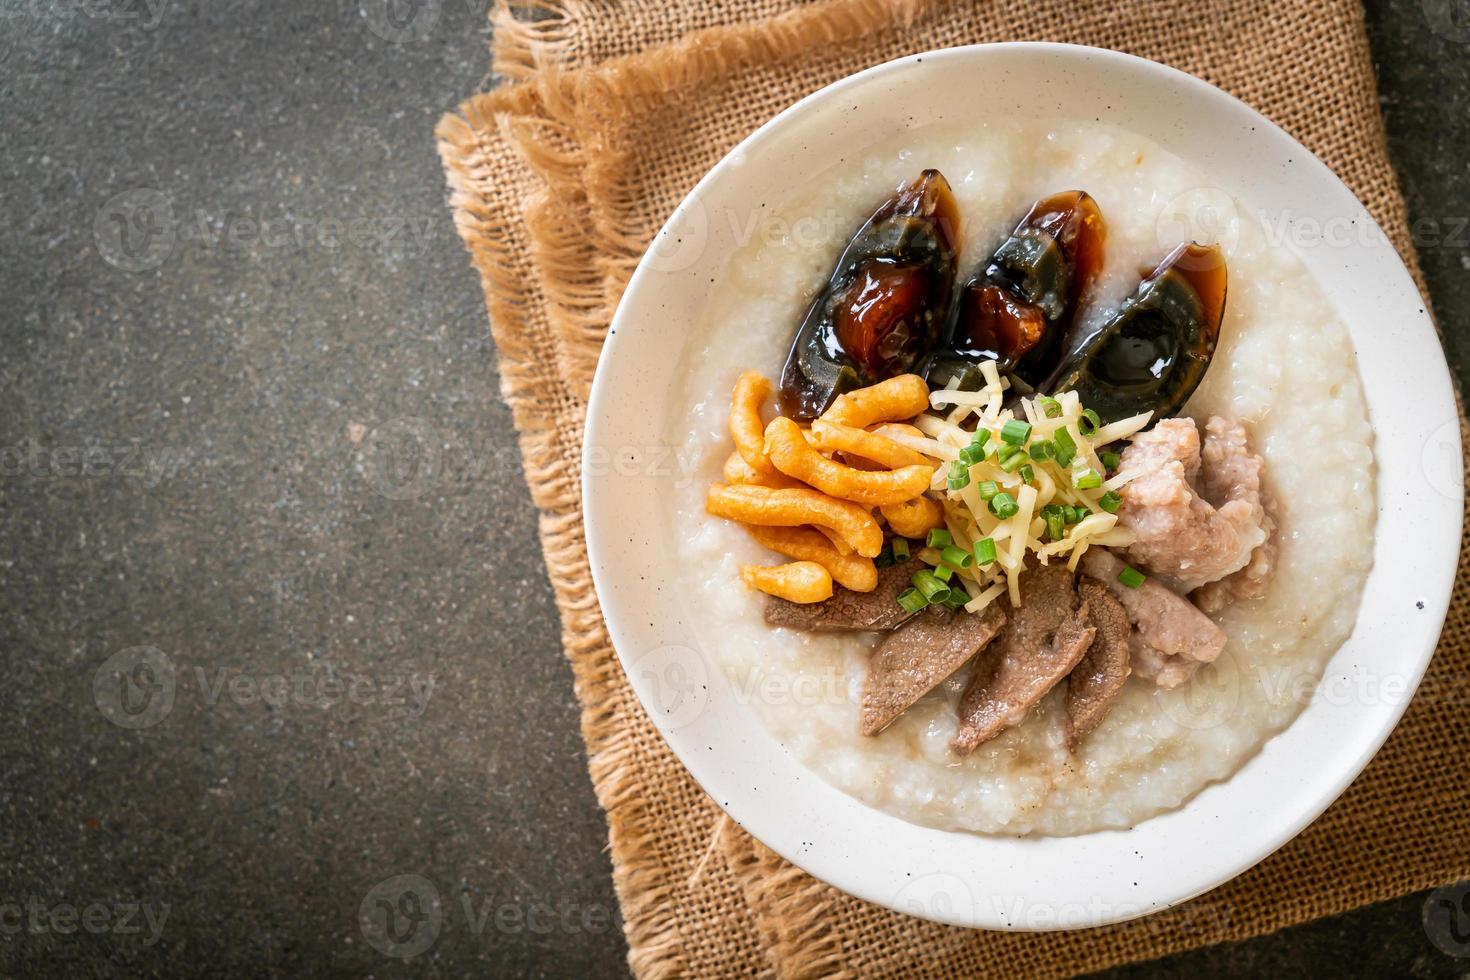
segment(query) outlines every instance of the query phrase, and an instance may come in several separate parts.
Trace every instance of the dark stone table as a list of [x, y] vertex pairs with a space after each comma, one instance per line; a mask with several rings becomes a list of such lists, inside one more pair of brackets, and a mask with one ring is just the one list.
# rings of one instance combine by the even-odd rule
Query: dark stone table
[[[0, 296], [0, 419], [0, 975], [484, 973], [521, 976], [618, 975], [625, 970], [602, 821], [586, 776], [571, 685], [476, 280], [452, 228], [430, 132], [436, 120], [485, 78], [484, 0], [428, 0], [437, 17], [421, 35], [401, 37], [379, 3], [131, 0], [8, 0], [0, 12]], [[1470, 172], [1470, 30], [1437, 0], [1375, 0], [1370, 17], [1386, 110], [1430, 285], [1461, 380], [1470, 348]], [[1420, 925], [1421, 895], [1271, 936], [1119, 972], [1134, 975], [1373, 973], [1455, 976], [1470, 967], [1432, 947]], [[408, 961], [382, 956], [358, 912], [405, 890], [426, 901], [391, 905], [397, 929], [434, 921], [434, 944]], [[434, 447], [417, 471], [393, 465], [402, 439]], [[127, 220], [142, 211], [173, 216], [155, 225]]]

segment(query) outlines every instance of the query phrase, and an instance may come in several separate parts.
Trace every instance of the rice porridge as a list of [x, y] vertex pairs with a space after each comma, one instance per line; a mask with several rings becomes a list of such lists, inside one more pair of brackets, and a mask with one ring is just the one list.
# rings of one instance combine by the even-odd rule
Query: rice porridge
[[[1350, 634], [1369, 567], [1375, 516], [1372, 440], [1351, 344], [1329, 301], [1299, 261], [1248, 208], [1212, 187], [1209, 178], [1143, 137], [1097, 123], [1014, 123], [936, 127], [913, 132], [840, 163], [762, 210], [686, 340], [682, 392], [665, 430], [693, 479], [679, 482], [666, 545], [680, 556], [689, 621], [702, 624], [702, 654], [728, 672], [738, 695], [786, 748], [821, 777], [869, 805], [924, 826], [986, 833], [1070, 835], [1128, 826], [1180, 805], [1211, 782], [1226, 779], [1299, 713], [1329, 658]], [[1230, 267], [1228, 304], [1211, 366], [1182, 413], [1200, 422], [1217, 413], [1244, 421], [1266, 470], [1280, 545], [1275, 572], [1264, 597], [1236, 602], [1211, 615], [1229, 638], [1222, 654], [1181, 686], [1168, 690], [1133, 676], [1098, 728], [1070, 752], [1057, 691], [1047, 696], [1025, 721], [959, 758], [948, 749], [965, 680], [959, 671], [874, 738], [859, 734], [859, 705], [875, 634], [815, 634], [767, 626], [762, 593], [740, 586], [740, 566], [770, 558], [738, 525], [706, 514], [705, 495], [729, 453], [730, 390], [747, 367], [777, 377], [797, 326], [847, 239], [881, 199], [925, 167], [947, 175], [963, 217], [961, 275], [983, 262], [1029, 202], [1064, 189], [1086, 189], [1107, 220], [1106, 260], [1091, 309], [1114, 309], [1175, 241], [1215, 231]]]

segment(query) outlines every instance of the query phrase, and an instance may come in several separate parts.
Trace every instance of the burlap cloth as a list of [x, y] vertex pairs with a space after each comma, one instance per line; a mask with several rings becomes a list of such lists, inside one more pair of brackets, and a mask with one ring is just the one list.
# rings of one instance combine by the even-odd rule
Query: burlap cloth
[[1470, 816], [1463, 765], [1470, 718], [1463, 682], [1470, 650], [1465, 561], [1439, 652], [1403, 722], [1369, 768], [1326, 814], [1276, 855], [1234, 881], [1185, 906], [1124, 925], [1068, 934], [985, 933], [938, 926], [860, 902], [812, 879], [752, 840], [698, 789], [645, 716], [625, 679], [605, 631], [586, 561], [579, 495], [579, 455], [588, 388], [612, 311], [645, 246], [683, 195], [735, 143], [782, 108], [841, 76], [907, 53], [972, 42], [1035, 39], [1108, 46], [1174, 65], [1240, 96], [1293, 133], [1340, 175], [1380, 221], [1417, 274], [1402, 203], [1387, 155], [1361, 10], [1354, 0], [1235, 0], [1192, 8], [1175, 0], [950, 5], [931, 0], [836, 0], [798, 8], [786, 0], [546, 0], [534, 10], [495, 10], [494, 66], [507, 83], [465, 103], [437, 129], [459, 229], [482, 277], [507, 400], [514, 413], [575, 679], [595, 791], [608, 816], [612, 862], [634, 971], [641, 975], [893, 975], [945, 977], [995, 972], [1033, 976], [1071, 974], [1264, 932], [1470, 876]]

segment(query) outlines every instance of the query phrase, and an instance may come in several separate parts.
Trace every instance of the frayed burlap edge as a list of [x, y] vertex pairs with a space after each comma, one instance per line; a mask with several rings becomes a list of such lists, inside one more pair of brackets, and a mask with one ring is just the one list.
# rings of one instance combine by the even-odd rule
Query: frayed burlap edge
[[[614, 680], [601, 674], [619, 669], [612, 658], [588, 658], [577, 653], [603, 630], [581, 548], [578, 489], [566, 483], [568, 470], [563, 461], [577, 449], [560, 439], [554, 416], [558, 397], [548, 401], [547, 390], [559, 383], [527, 327], [527, 310], [506, 300], [526, 287], [524, 260], [509, 247], [524, 231], [504, 227], [504, 223], [525, 220], [519, 208], [497, 213], [485, 207], [484, 185], [495, 176], [488, 168], [480, 131], [505, 131], [517, 121], [517, 112], [540, 106], [533, 90], [520, 86], [464, 104], [461, 116], [446, 116], [436, 129], [440, 154], [447, 172], [457, 229], [468, 246], [486, 294], [492, 333], [497, 347], [503, 396], [512, 410], [533, 502], [540, 511], [540, 534], [550, 575], [571, 585], [556, 592], [563, 625], [563, 642], [573, 667], [593, 782], [600, 803], [609, 815], [615, 879], [633, 968], [642, 975], [673, 976], [682, 972], [677, 950], [679, 936], [669, 912], [659, 909], [663, 870], [647, 858], [638, 843], [642, 826], [636, 808], [638, 788], [633, 771], [624, 767], [622, 744], [627, 728], [601, 713], [590, 693]], [[544, 199], [527, 202], [527, 208], [551, 206]]]
[[684, 2], [660, 3], [643, 0], [498, 0], [490, 14], [493, 31], [491, 48], [493, 72], [509, 80], [526, 81], [545, 69], [565, 71], [609, 63], [721, 27], [767, 19], [805, 5], [806, 0], [741, 0], [737, 3]]
[[[511, 86], [465, 104], [460, 115], [445, 116], [435, 131], [446, 172], [457, 229], [467, 244], [486, 293], [492, 333], [498, 348], [502, 393], [512, 410], [532, 498], [540, 512], [539, 529], [549, 575], [556, 584], [563, 638], [582, 712], [581, 726], [594, 790], [608, 817], [613, 879], [623, 915], [631, 968], [641, 977], [683, 976], [691, 971], [676, 913], [678, 879], [652, 845], [656, 824], [648, 809], [637, 739], [658, 739], [626, 683], [607, 636], [591, 581], [581, 523], [579, 477], [580, 423], [586, 409], [562, 363], [546, 354], [557, 345], [546, 317], [557, 289], [543, 290], [537, 258], [545, 262], [547, 246], [526, 248], [528, 231], [554, 221], [558, 208], [576, 207], [537, 179], [513, 188], [496, 187], [496, 177], [504, 178], [513, 146], [527, 175], [572, 166], [556, 128], [539, 128], [545, 108], [534, 88]], [[546, 142], [524, 155], [511, 134], [526, 135], [532, 128]], [[716, 897], [743, 909], [743, 898], [732, 881]], [[724, 814], [702, 797], [704, 823], [712, 827]], [[746, 943], [756, 957], [761, 947], [752, 921]], [[729, 916], [738, 932], [742, 915], [733, 907]], [[723, 863], [707, 877], [730, 876]], [[769, 966], [748, 971], [751, 976], [771, 975]]]
[[492, 7], [489, 17], [492, 28], [491, 55], [492, 73], [507, 81], [526, 81], [544, 68], [567, 65], [575, 61], [574, 49], [578, 34], [574, 26], [581, 18], [582, 4], [577, 0], [527, 0], [516, 3], [499, 2]]
[[[690, 35], [655, 57], [630, 57], [599, 65], [596, 71], [566, 71], [554, 67], [574, 42], [567, 26], [587, 9], [579, 0], [540, 0], [516, 8], [532, 7], [541, 17], [529, 22], [507, 6], [497, 6], [490, 14], [496, 30], [493, 54], [497, 74], [527, 80], [505, 90], [474, 97], [461, 107], [462, 118], [495, 118], [525, 155], [528, 165], [543, 177], [541, 194], [526, 209], [531, 246], [548, 300], [548, 317], [560, 342], [556, 350], [561, 376], [584, 399], [589, 390], [605, 331], [622, 288], [648, 245], [643, 230], [618, 227], [599, 216], [620, 212], [629, 160], [616, 146], [578, 142], [577, 133], [597, 130], [587, 124], [590, 116], [648, 95], [689, 87], [748, 65], [789, 57], [815, 41], [837, 43], [887, 26], [909, 23], [934, 4], [934, 0], [838, 0], [778, 14], [753, 38], [746, 26], [710, 28]], [[453, 115], [442, 125], [439, 137], [452, 154], [466, 135], [455, 128]], [[601, 208], [589, 209], [588, 198], [600, 198]], [[457, 168], [446, 159], [446, 167], [453, 176]]]
[[[598, 66], [595, 71], [564, 71], [547, 66], [564, 41], [552, 30], [545, 38], [531, 32], [507, 42], [506, 59], [543, 66], [530, 81], [546, 116], [536, 122], [542, 131], [517, 133], [532, 165], [546, 176], [548, 186], [557, 189], [532, 215], [532, 240], [547, 273], [548, 315], [562, 343], [567, 379], [584, 398], [590, 387], [601, 345], [623, 288], [648, 245], [646, 229], [618, 225], [606, 216], [627, 213], [627, 196], [636, 192], [625, 178], [633, 162], [621, 147], [582, 135], [602, 131], [595, 118], [605, 112], [623, 113], [642, 99], [712, 81], [750, 65], [767, 63], [794, 56], [813, 43], [835, 44], [889, 27], [902, 27], [939, 4], [934, 0], [834, 0], [778, 14], [753, 33], [748, 25], [712, 28], [694, 33], [655, 54], [618, 59]], [[554, 11], [549, 23], [562, 23], [582, 5], [573, 0], [563, 8], [546, 0], [541, 5]]]

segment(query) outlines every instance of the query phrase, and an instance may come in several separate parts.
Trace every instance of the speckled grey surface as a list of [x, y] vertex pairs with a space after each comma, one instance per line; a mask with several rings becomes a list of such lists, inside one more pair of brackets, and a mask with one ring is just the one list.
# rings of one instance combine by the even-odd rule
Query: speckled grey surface
[[[418, 16], [385, 0], [212, 4], [159, 0], [13, 0], [0, 9], [0, 294], [0, 392], [0, 974], [95, 976], [139, 973], [609, 976], [626, 972], [601, 819], [586, 778], [573, 695], [475, 277], [453, 232], [430, 132], [438, 115], [484, 81], [484, 0], [423, 0]], [[1370, 15], [1394, 145], [1421, 234], [1425, 270], [1463, 380], [1470, 310], [1470, 174], [1470, 31], [1429, 0], [1375, 0]], [[1123, 971], [1131, 975], [1363, 973], [1453, 976], [1470, 968], [1431, 945], [1420, 925], [1421, 895], [1278, 935]]]

